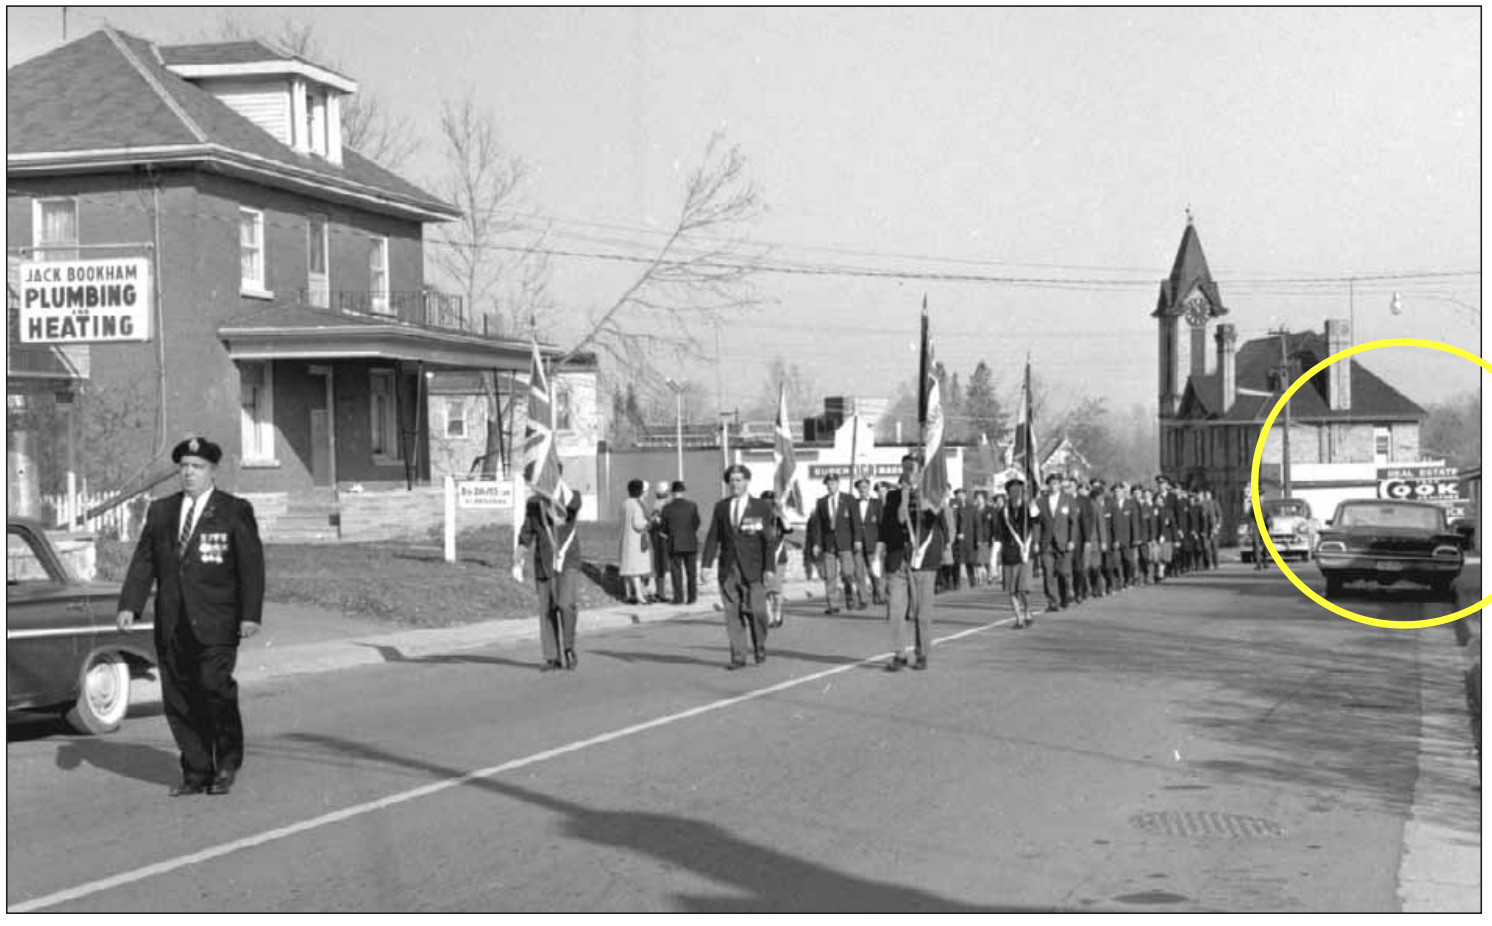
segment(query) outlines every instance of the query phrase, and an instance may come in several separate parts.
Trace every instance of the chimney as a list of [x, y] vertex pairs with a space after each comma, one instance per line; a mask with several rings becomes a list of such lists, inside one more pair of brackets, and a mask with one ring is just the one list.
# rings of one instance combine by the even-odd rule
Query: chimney
[[1218, 324], [1215, 334], [1217, 362], [1216, 366], [1220, 382], [1221, 414], [1230, 410], [1236, 399], [1236, 348], [1237, 336], [1236, 327], [1231, 324]]
[[[1350, 359], [1332, 364], [1328, 369], [1327, 399], [1329, 408], [1334, 411], [1343, 411], [1350, 410], [1352, 405], [1350, 368], [1352, 361]], [[1347, 319], [1328, 319], [1325, 324], [1328, 356], [1334, 355], [1352, 346], [1351, 324]]]

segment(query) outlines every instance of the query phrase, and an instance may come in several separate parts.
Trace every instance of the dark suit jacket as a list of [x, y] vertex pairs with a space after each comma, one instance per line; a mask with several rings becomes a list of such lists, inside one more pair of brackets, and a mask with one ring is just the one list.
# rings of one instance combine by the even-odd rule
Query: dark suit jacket
[[861, 499], [857, 498], [853, 500], [854, 509], [861, 522], [861, 530], [858, 536], [862, 543], [862, 548], [868, 556], [873, 552], [879, 536], [879, 528], [882, 512], [882, 503], [880, 499], [872, 496], [866, 500], [866, 509], [863, 516], [860, 512]]
[[662, 511], [662, 518], [670, 543], [671, 552], [675, 554], [692, 554], [699, 550], [698, 532], [701, 524], [698, 506], [690, 498], [676, 497], [666, 504]]
[[152, 501], [120, 594], [118, 608], [140, 614], [154, 586], [156, 592], [155, 631], [158, 641], [169, 639], [184, 620], [199, 640], [206, 645], [238, 645], [240, 622], [262, 623], [265, 576], [263, 552], [251, 503], [214, 487], [204, 510], [199, 514], [182, 559], [176, 550], [184, 492]]
[[739, 531], [731, 522], [732, 498], [728, 497], [717, 502], [714, 508], [706, 538], [701, 563], [704, 568], [710, 568], [719, 552], [719, 575], [723, 580], [733, 567], [739, 568], [742, 579], [748, 582], [762, 582], [765, 572], [775, 570], [771, 555], [776, 549], [776, 517], [771, 503], [757, 498], [748, 498]]
[[526, 504], [525, 519], [519, 535], [519, 545], [533, 550], [532, 564], [534, 577], [539, 580], [548, 580], [555, 576], [556, 549], [563, 550], [563, 558], [559, 565], [558, 573], [573, 573], [578, 571], [581, 559], [580, 544], [572, 538], [577, 528], [576, 519], [582, 500], [579, 492], [573, 492], [567, 505], [564, 523], [557, 523], [549, 506], [536, 497], [530, 497]]
[[[947, 510], [935, 511], [918, 510], [916, 492], [908, 498], [910, 523], [903, 523], [898, 516], [902, 500], [903, 487], [898, 486], [888, 493], [880, 525], [878, 542], [885, 545], [883, 571], [887, 574], [897, 571], [905, 563], [910, 562], [914, 549], [914, 542], [926, 542], [926, 549], [918, 571], [938, 570], [943, 563], [943, 547], [951, 541], [947, 528]], [[917, 532], [916, 538], [911, 534], [914, 527]]]
[[829, 515], [829, 495], [824, 496], [817, 501], [808, 529], [809, 543], [821, 547], [823, 552], [833, 553], [852, 552], [854, 542], [860, 538], [862, 530], [857, 506], [854, 499], [846, 493], [839, 492], [836, 498], [836, 511], [832, 524]]
[[1128, 548], [1138, 541], [1137, 507], [1130, 497], [1124, 496], [1117, 499], [1112, 498], [1108, 501], [1113, 514], [1111, 526], [1111, 542], [1120, 548]]
[[975, 559], [978, 546], [989, 542], [987, 508], [980, 508], [974, 504], [970, 503], [958, 508], [958, 519], [955, 538], [955, 545], [960, 561], [970, 562]]
[[1051, 503], [1051, 497], [1046, 493], [1042, 493], [1037, 500], [1039, 516], [1041, 549], [1056, 552], [1065, 552], [1068, 548], [1066, 544], [1079, 541], [1079, 513], [1077, 499], [1065, 493], [1060, 493], [1055, 509]]
[[1085, 495], [1076, 499], [1079, 522], [1079, 542], [1083, 544], [1092, 543], [1100, 545], [1100, 548], [1107, 547], [1110, 542], [1110, 524], [1107, 517], [1107, 507], [1103, 499]]

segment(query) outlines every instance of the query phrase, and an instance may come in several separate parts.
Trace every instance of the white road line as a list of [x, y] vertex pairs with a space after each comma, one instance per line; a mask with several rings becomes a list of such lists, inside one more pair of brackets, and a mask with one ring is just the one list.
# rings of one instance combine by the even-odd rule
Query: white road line
[[[883, 653], [662, 717], [441, 781], [199, 851], [25, 901], [8, 907], [10, 913], [32, 912], [169, 873], [247, 849], [327, 826], [551, 759], [823, 679], [866, 665], [887, 660], [893, 654]], [[1009, 623], [1008, 618], [934, 639], [933, 646], [953, 641]]]

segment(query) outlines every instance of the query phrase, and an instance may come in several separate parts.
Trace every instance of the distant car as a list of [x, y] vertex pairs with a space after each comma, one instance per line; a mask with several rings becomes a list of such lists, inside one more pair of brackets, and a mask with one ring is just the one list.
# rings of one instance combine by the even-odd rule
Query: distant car
[[1385, 586], [1401, 580], [1429, 585], [1437, 594], [1453, 594], [1453, 583], [1463, 568], [1466, 537], [1448, 526], [1445, 508], [1426, 502], [1387, 500], [1351, 500], [1340, 502], [1332, 519], [1321, 532], [1314, 559], [1326, 579], [1328, 597], [1340, 593], [1345, 582], [1368, 580]]
[[144, 674], [156, 664], [151, 613], [141, 614], [132, 632], [123, 634], [116, 627], [118, 584], [79, 581], [58, 555], [41, 524], [27, 519], [7, 518], [7, 712], [59, 710], [80, 733], [103, 734], [117, 729], [128, 711], [131, 677]]
[[[1269, 498], [1259, 503], [1272, 541], [1283, 559], [1310, 560], [1317, 529], [1309, 503], [1300, 498]], [[1244, 521], [1239, 525], [1240, 557], [1243, 562], [1252, 562], [1250, 530], [1254, 529], [1252, 508], [1245, 508]]]

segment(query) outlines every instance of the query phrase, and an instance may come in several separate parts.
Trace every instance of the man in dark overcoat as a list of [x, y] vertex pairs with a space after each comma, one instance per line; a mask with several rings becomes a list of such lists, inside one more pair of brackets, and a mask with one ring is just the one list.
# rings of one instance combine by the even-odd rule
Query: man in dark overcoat
[[674, 604], [692, 604], [696, 602], [698, 590], [697, 561], [699, 546], [698, 532], [702, 522], [697, 504], [685, 496], [686, 487], [683, 481], [674, 481], [671, 486], [673, 497], [663, 509], [662, 516], [670, 545], [670, 568]]
[[178, 444], [172, 452], [183, 490], [151, 503], [118, 600], [117, 626], [127, 632], [155, 589], [154, 635], [160, 673], [163, 711], [179, 750], [182, 780], [170, 790], [171, 796], [229, 793], [244, 759], [244, 736], [234, 672], [240, 639], [254, 635], [261, 627], [265, 582], [263, 551], [251, 503], [214, 487], [222, 448], [196, 436]]

